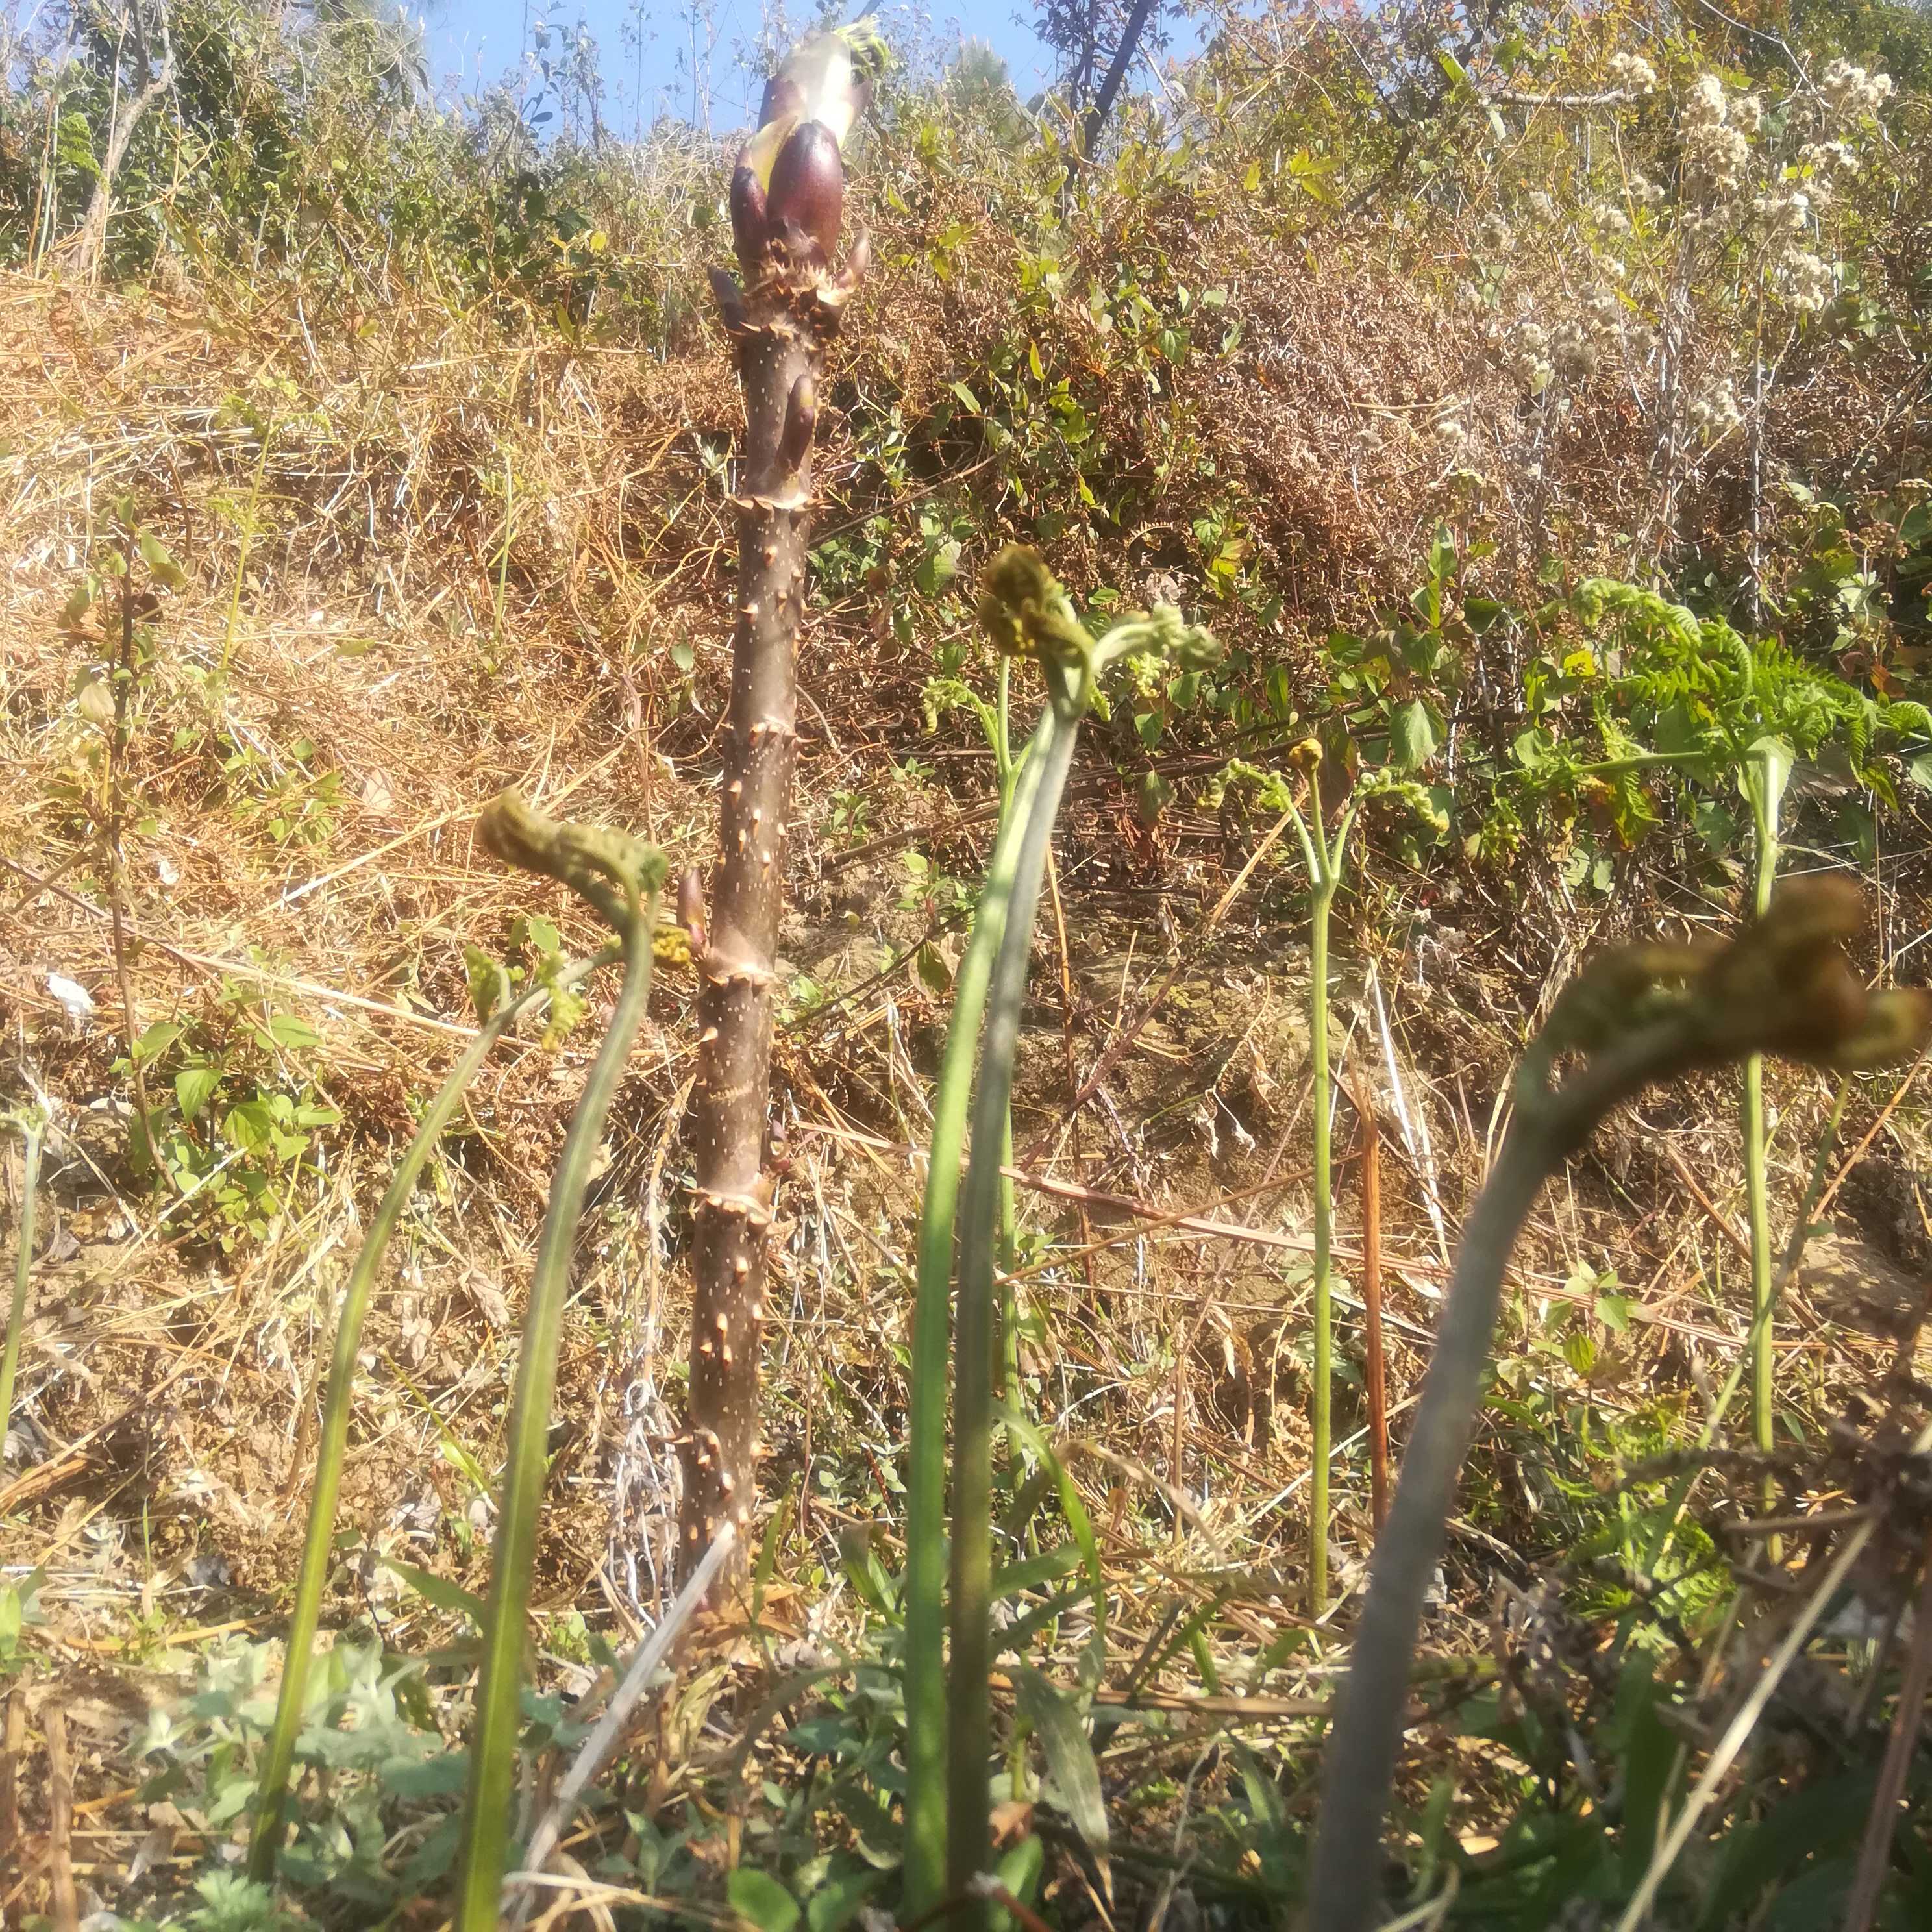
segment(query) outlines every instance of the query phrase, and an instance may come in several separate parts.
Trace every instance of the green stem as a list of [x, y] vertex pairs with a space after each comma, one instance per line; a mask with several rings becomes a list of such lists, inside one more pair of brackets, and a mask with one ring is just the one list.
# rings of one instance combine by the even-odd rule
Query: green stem
[[[1012, 1179], [1003, 1170], [1000, 1197], [1000, 1234], [998, 1264], [1001, 1276], [998, 1316], [1003, 1394], [1018, 1384], [1018, 1350], [1016, 1324], [1016, 1293], [1010, 1278], [1017, 1264], [1017, 1192]], [[1003, 816], [1010, 810], [1016, 775], [1011, 748], [1010, 702], [1012, 658], [1003, 653], [999, 662], [996, 757], [1000, 776]], [[1012, 1166], [1014, 1153], [1010, 1106], [1008, 1108], [1002, 1158], [1003, 1168]]]
[[1311, 1061], [1313, 1215], [1313, 1359], [1308, 1614], [1318, 1618], [1327, 1605], [1332, 1390], [1332, 1193], [1328, 997], [1329, 927], [1335, 885], [1327, 878], [1317, 884], [1311, 908]]
[[[1695, 1447], [1700, 1454], [1710, 1448], [1736, 1396], [1748, 1366], [1755, 1361], [1760, 1335], [1768, 1335], [1783, 1294], [1796, 1273], [1809, 1237], [1810, 1221], [1825, 1184], [1826, 1173], [1836, 1144], [1852, 1083], [1850, 1076], [1840, 1078], [1830, 1114], [1816, 1149], [1805, 1193], [1789, 1236], [1767, 1305], [1755, 1316], [1746, 1343], [1712, 1406]], [[1664, 1509], [1644, 1558], [1642, 1574], [1653, 1580], [1702, 1469], [1695, 1468], [1680, 1478]]]
[[[959, 1896], [990, 1866], [991, 1634], [992, 1379], [994, 1253], [1000, 1170], [1034, 920], [1052, 826], [1067, 776], [1088, 692], [1084, 679], [1074, 694], [1053, 694], [1027, 763], [1038, 772], [1037, 789], [1019, 822], [1024, 825], [1007, 917], [989, 999], [974, 1112], [970, 1163], [961, 1204], [955, 1362], [949, 1804], [946, 1892]], [[962, 1922], [968, 1932], [986, 1924], [985, 1901], [968, 1898]]]
[[[551, 987], [540, 984], [498, 1008], [465, 1049], [427, 1110], [375, 1215], [347, 1282], [340, 1307], [324, 1403], [314, 1481], [277, 1708], [258, 1783], [248, 1874], [264, 1882], [272, 1876], [286, 1805], [286, 1789], [305, 1708], [313, 1649], [331, 1558], [335, 1519], [361, 1338], [373, 1287], [396, 1225], [414, 1191], [418, 1178], [475, 1075], [502, 1033], [526, 1011], [550, 998]], [[575, 983], [617, 956], [614, 948], [566, 968], [557, 977], [560, 986]]]
[[[1751, 1262], [1754, 1324], [1751, 1339], [1752, 1423], [1754, 1441], [1760, 1451], [1768, 1452], [1773, 1446], [1774, 1388], [1772, 1321], [1772, 1286], [1762, 1055], [1748, 1058], [1744, 1071], [1742, 1124]], [[1761, 920], [1769, 908], [1779, 861], [1778, 805], [1767, 762], [1761, 758], [1754, 762], [1750, 782], [1756, 824], [1754, 914]]]
[[952, 1016], [934, 1097], [928, 1171], [919, 1238], [910, 1396], [904, 1640], [908, 1778], [902, 1916], [908, 1923], [934, 1910], [944, 1895], [947, 1749], [944, 1592], [946, 1567], [946, 1406], [954, 1233], [974, 1058], [993, 965], [1006, 929], [1023, 826], [1037, 792], [1041, 765], [1035, 741], [1010, 788], [964, 956], [954, 982]]
[[4, 1356], [0, 1356], [0, 1444], [3, 1444], [12, 1419], [14, 1391], [35, 1233], [36, 1200], [43, 1142], [43, 1121], [38, 1114], [16, 1118], [25, 1142], [21, 1200], [17, 1224], [16, 1270], [4, 1341]]
[[1330, 842], [1322, 822], [1318, 791], [1312, 788], [1306, 820], [1297, 808], [1296, 824], [1310, 876], [1310, 1042], [1313, 1215], [1312, 1301], [1313, 1349], [1308, 1611], [1315, 1618], [1322, 1615], [1328, 1598], [1328, 1550], [1331, 1514], [1330, 1476], [1332, 1437], [1333, 1275], [1332, 1088], [1328, 1039], [1329, 941], [1332, 908], [1342, 875], [1352, 812], [1346, 812]]
[[530, 1582], [547, 1472], [547, 1439], [571, 1259], [584, 1200], [608, 1112], [647, 1004], [652, 963], [650, 933], [657, 903], [653, 892], [634, 904], [624, 937], [626, 974], [614, 1016], [571, 1123], [555, 1174], [532, 1275], [520, 1352], [483, 1645], [466, 1807], [457, 1932], [496, 1932], [506, 1858], [520, 1718], [522, 1666]]

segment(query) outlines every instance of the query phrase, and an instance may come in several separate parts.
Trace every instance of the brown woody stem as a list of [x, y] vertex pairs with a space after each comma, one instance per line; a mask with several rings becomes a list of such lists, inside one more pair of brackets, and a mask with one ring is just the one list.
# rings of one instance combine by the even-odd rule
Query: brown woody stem
[[732, 686], [726, 722], [718, 860], [704, 945], [698, 949], [699, 1054], [694, 1095], [695, 1174], [693, 1324], [679, 1550], [680, 1575], [687, 1579], [728, 1522], [740, 1533], [724, 1588], [744, 1564], [758, 1454], [760, 1345], [774, 1184], [764, 1162], [776, 967], [796, 742], [796, 654], [805, 599], [808, 516], [818, 376], [852, 277], [833, 278], [820, 244], [794, 223], [764, 220], [761, 204], [738, 224], [742, 292], [727, 275], [712, 278], [737, 358], [747, 413], [736, 507], [740, 552]]

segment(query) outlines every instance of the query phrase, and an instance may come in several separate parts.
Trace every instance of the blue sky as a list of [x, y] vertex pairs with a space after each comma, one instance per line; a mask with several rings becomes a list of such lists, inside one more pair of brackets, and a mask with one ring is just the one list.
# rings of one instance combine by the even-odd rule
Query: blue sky
[[[644, 122], [666, 111], [688, 118], [692, 107], [686, 8], [679, 0], [434, 0], [428, 14], [432, 76], [441, 95], [453, 80], [466, 94], [497, 82], [519, 65], [530, 22], [546, 16], [558, 30], [573, 30], [580, 19], [598, 44], [607, 92], [606, 119], [615, 132], [628, 136], [636, 124], [640, 82]], [[1022, 96], [1036, 92], [1046, 76], [1046, 59], [1030, 25], [1020, 25], [1016, 15], [1032, 16], [1026, 0], [995, 0], [989, 5], [934, 0], [917, 10], [947, 44], [968, 36], [989, 43], [1005, 60]], [[709, 55], [712, 123], [718, 131], [748, 124], [754, 112], [764, 76], [750, 77], [739, 60], [739, 50], [754, 42], [763, 10], [759, 0], [700, 0], [716, 38]], [[890, 40], [896, 15], [904, 20], [911, 10], [902, 0], [874, 0], [874, 10]], [[793, 17], [806, 23], [818, 9], [794, 1]]]

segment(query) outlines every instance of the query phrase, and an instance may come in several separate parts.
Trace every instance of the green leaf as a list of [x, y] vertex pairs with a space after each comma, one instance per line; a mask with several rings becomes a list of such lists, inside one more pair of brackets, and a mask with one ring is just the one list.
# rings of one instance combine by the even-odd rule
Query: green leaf
[[1779, 736], [1767, 736], [1756, 740], [1748, 749], [1749, 764], [1740, 772], [1739, 786], [1747, 800], [1762, 808], [1773, 827], [1778, 824], [1780, 806], [1795, 763], [1795, 754], [1790, 743]]
[[475, 946], [466, 944], [464, 952], [469, 991], [478, 1022], [487, 1022], [508, 991], [507, 976], [499, 962]]
[[466, 1789], [470, 1761], [467, 1750], [440, 1751], [420, 1761], [393, 1760], [381, 1767], [379, 1779], [382, 1790], [400, 1798], [420, 1800], [452, 1796]]
[[388, 1557], [381, 1558], [381, 1563], [419, 1597], [434, 1607], [464, 1618], [479, 1630], [484, 1628], [488, 1610], [482, 1598], [456, 1582], [413, 1565]]
[[1105, 1660], [1106, 1587], [1105, 1574], [1091, 1520], [1077, 1489], [1045, 1434], [1010, 1408], [1001, 1415], [1003, 1426], [1052, 1472], [1070, 1531], [1082, 1552], [1087, 1574], [1094, 1588], [1096, 1612], [1094, 1629], [1088, 1658], [1096, 1672]]
[[1084, 1557], [1078, 1545], [1070, 1542], [995, 1570], [991, 1581], [990, 1600], [998, 1601], [1026, 1593], [1066, 1575], [1082, 1565]]
[[975, 415], [981, 414], [981, 406], [973, 391], [963, 382], [956, 381], [950, 385], [951, 392], [968, 412]]
[[856, 1917], [860, 1908], [884, 1880], [884, 1871], [862, 1868], [831, 1878], [816, 1889], [806, 1902], [805, 1912], [808, 1932], [839, 1932]]
[[[1030, 341], [1028, 345], [1028, 362], [1030, 373], [1035, 382], [1044, 382], [1045, 376], [1042, 363], [1036, 344]], [[818, 1932], [818, 1928], [814, 1928], [813, 1932]]]
[[917, 949], [914, 963], [921, 982], [937, 997], [943, 998], [950, 992], [953, 982], [952, 969], [938, 947], [928, 941]]
[[[1264, 689], [1268, 706], [1277, 719], [1285, 722], [1292, 716], [1294, 710], [1292, 674], [1286, 664], [1277, 664], [1271, 667], [1265, 677]], [[1925, 781], [1928, 788], [1932, 790], [1932, 772]], [[1928, 757], [1928, 766], [1932, 766], [1932, 757]]]
[[278, 1014], [271, 1017], [267, 1024], [267, 1030], [276, 1044], [289, 1049], [301, 1051], [312, 1050], [321, 1045], [321, 1037], [318, 1032], [306, 1022], [291, 1015]]
[[1587, 1376], [1595, 1365], [1598, 1355], [1596, 1344], [1591, 1336], [1580, 1330], [1568, 1336], [1562, 1343], [1562, 1351], [1566, 1360], [1574, 1372], [1580, 1376]]
[[1922, 789], [1932, 790], [1932, 752], [1918, 755], [1910, 760], [1906, 767], [1906, 776], [1910, 782]]
[[1090, 1741], [1075, 1700], [1029, 1666], [1015, 1665], [1010, 1669], [1018, 1708], [1040, 1739], [1048, 1769], [1065, 1812], [1102, 1871], [1106, 1870], [1108, 1830], [1100, 1776]]
[[153, 577], [170, 589], [181, 589], [187, 582], [185, 574], [167, 550], [151, 534], [144, 531], [138, 537], [138, 548]]
[[[1042, 1840], [1030, 1834], [1007, 1850], [1000, 1857], [995, 1868], [995, 1878], [1011, 1896], [1024, 1904], [1033, 1904], [1043, 1873], [1045, 1851]], [[995, 1907], [990, 1916], [994, 1932], [1017, 1932], [1012, 1915], [1003, 1907]]]
[[914, 583], [923, 596], [933, 596], [940, 594], [951, 585], [958, 575], [961, 546], [956, 540], [949, 540], [923, 558], [914, 572]]
[[221, 1084], [226, 1072], [220, 1066], [198, 1065], [184, 1069], [175, 1076], [174, 1089], [183, 1116], [191, 1120], [197, 1117]]
[[231, 1145], [245, 1155], [257, 1154], [270, 1147], [276, 1130], [272, 1114], [266, 1103], [259, 1097], [232, 1107], [224, 1120], [222, 1132]]
[[1620, 1294], [1599, 1293], [1595, 1298], [1596, 1312], [1608, 1328], [1617, 1334], [1626, 1332], [1628, 1328], [1630, 1305], [1628, 1298]]
[[740, 1918], [760, 1932], [791, 1932], [800, 1917], [800, 1908], [790, 1894], [776, 1879], [754, 1867], [742, 1866], [733, 1871], [728, 1880], [727, 1892], [730, 1905]]
[[144, 1064], [156, 1058], [182, 1037], [186, 1029], [182, 1024], [172, 1022], [157, 1022], [148, 1027], [134, 1046], [133, 1057], [136, 1062]]
[[1390, 760], [1404, 770], [1412, 771], [1420, 768], [1435, 754], [1438, 742], [1434, 721], [1424, 700], [1416, 698], [1394, 707], [1389, 718]]

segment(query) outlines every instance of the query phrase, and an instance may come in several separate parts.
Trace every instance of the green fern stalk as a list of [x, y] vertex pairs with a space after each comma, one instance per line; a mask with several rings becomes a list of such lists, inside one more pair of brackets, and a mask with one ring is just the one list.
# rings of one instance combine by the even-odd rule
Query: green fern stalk
[[975, 1054], [992, 969], [1006, 927], [1023, 824], [1037, 794], [1041, 764], [1037, 755], [1024, 755], [1012, 779], [964, 954], [954, 982], [952, 1016], [934, 1097], [928, 1176], [920, 1228], [910, 1396], [904, 1649], [908, 1774], [902, 1914], [909, 1922], [932, 1911], [940, 1902], [946, 1869], [946, 1710], [944, 1660], [946, 1480], [946, 1427], [954, 1231]]
[[947, 1677], [946, 1894], [960, 1900], [968, 1932], [985, 1927], [988, 1910], [979, 1888], [990, 1864], [992, 1478], [996, 1254], [1012, 1076], [1036, 910], [1052, 829], [1082, 719], [1106, 665], [1131, 651], [1162, 651], [1198, 663], [1213, 652], [1213, 641], [1168, 607], [1117, 627], [1096, 642], [1036, 553], [1010, 546], [989, 568], [980, 606], [980, 620], [1004, 654], [1037, 658], [1048, 684], [1048, 704], [1024, 763], [1008, 819], [1017, 843], [1004, 923], [989, 994], [973, 1116], [970, 1159], [960, 1206], [954, 1370], [951, 1658]]
[[1310, 928], [1311, 1121], [1313, 1208], [1312, 1314], [1314, 1357], [1311, 1409], [1310, 1517], [1309, 1564], [1309, 1615], [1318, 1618], [1327, 1606], [1328, 1550], [1330, 1520], [1330, 1466], [1332, 1441], [1333, 1193], [1330, 1124], [1334, 1100], [1328, 1047], [1328, 966], [1330, 914], [1343, 874], [1354, 807], [1346, 807], [1331, 842], [1324, 826], [1316, 771], [1320, 752], [1311, 742], [1305, 748], [1311, 772], [1307, 812], [1294, 803], [1294, 820], [1312, 884]]
[[[249, 1876], [264, 1882], [272, 1876], [285, 1810], [287, 1787], [305, 1709], [314, 1641], [328, 1570], [361, 1338], [373, 1288], [393, 1233], [424, 1168], [471, 1082], [496, 1042], [521, 1016], [550, 998], [554, 986], [547, 982], [496, 1007], [458, 1060], [424, 1114], [376, 1214], [349, 1278], [340, 1311], [323, 1406], [316, 1467], [276, 1712], [258, 1781], [248, 1865]], [[554, 982], [558, 989], [575, 984], [618, 956], [613, 949], [562, 969]]]
[[589, 1181], [607, 1117], [647, 1004], [652, 963], [651, 928], [667, 868], [662, 854], [620, 834], [548, 821], [507, 793], [485, 812], [478, 829], [487, 846], [508, 862], [560, 879], [595, 906], [621, 938], [626, 973], [611, 1021], [571, 1122], [554, 1174], [530, 1289], [511, 1420], [473, 1724], [456, 1924], [459, 1932], [496, 1932], [508, 1842], [510, 1809], [515, 1773], [530, 1585], [547, 1474], [547, 1439], [572, 1256]]
[[[1751, 1264], [1754, 1322], [1750, 1336], [1751, 1416], [1754, 1440], [1759, 1450], [1768, 1453], [1774, 1442], [1774, 1370], [1772, 1316], [1773, 1293], [1762, 1056], [1754, 1054], [1744, 1064], [1742, 1114]], [[1766, 740], [1754, 747], [1746, 770], [1746, 787], [1755, 821], [1753, 916], [1761, 920], [1769, 907], [1780, 859], [1780, 806], [1790, 767], [1789, 752], [1775, 740]]]
[[[1028, 809], [1015, 818], [1021, 830], [1008, 914], [992, 987], [974, 1112], [970, 1159], [961, 1206], [955, 1380], [952, 1564], [952, 1640], [950, 1674], [948, 1892], [962, 1894], [991, 1862], [988, 1767], [992, 1748], [988, 1677], [991, 1665], [992, 1490], [995, 1252], [1008, 1109], [1036, 910], [1048, 842], [1077, 739], [1078, 717], [1054, 698], [1043, 717], [1028, 761], [1039, 773]], [[968, 1910], [983, 1921], [982, 1901]]]

